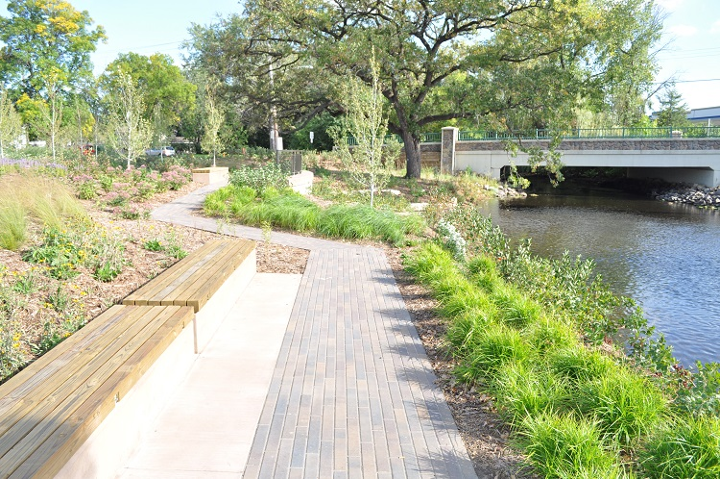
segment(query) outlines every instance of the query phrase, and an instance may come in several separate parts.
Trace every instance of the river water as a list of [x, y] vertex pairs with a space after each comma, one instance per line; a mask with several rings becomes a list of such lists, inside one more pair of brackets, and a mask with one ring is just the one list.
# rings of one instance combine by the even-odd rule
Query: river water
[[673, 347], [674, 356], [685, 366], [693, 366], [696, 360], [720, 362], [720, 212], [704, 210], [689, 206], [668, 204], [611, 190], [566, 188], [550, 190], [526, 198], [491, 202], [480, 207], [511, 239], [532, 238], [532, 252], [545, 256], [558, 257], [566, 252], [595, 260], [597, 270], [615, 293], [633, 298], [641, 305], [648, 319]]

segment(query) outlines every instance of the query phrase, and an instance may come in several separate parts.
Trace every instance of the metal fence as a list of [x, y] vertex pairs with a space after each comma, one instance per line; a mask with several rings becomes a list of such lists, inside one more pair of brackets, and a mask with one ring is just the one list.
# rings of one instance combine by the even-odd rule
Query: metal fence
[[[513, 132], [509, 131], [460, 131], [458, 141], [489, 141], [521, 139], [528, 140], [546, 140], [559, 136], [564, 139], [572, 140], [581, 139], [652, 139], [675, 138], [720, 138], [720, 126], [692, 126], [688, 127], [625, 127], [594, 129], [573, 129], [559, 130], [539, 129]], [[421, 143], [441, 143], [441, 132], [419, 134]], [[402, 144], [402, 138], [398, 135], [387, 135], [386, 139], [394, 138]], [[352, 137], [348, 137], [349, 146], [357, 145], [357, 141]]]
[[553, 138], [559, 136], [564, 139], [652, 139], [675, 138], [720, 138], [720, 127], [712, 126], [692, 126], [690, 127], [626, 127], [595, 129], [577, 129], [555, 130], [538, 129], [528, 131], [510, 132], [480, 131], [459, 133], [459, 141], [503, 140], [508, 139], [536, 139], [540, 140]]
[[278, 150], [276, 153], [276, 164], [289, 171], [293, 175], [302, 172], [302, 151], [298, 150]]

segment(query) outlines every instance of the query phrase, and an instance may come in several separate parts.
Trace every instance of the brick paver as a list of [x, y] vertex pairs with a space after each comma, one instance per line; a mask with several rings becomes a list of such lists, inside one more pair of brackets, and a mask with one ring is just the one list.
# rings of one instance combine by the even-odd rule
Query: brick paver
[[[378, 249], [287, 234], [273, 233], [272, 241], [311, 250], [245, 470], [246, 478], [475, 478], [474, 471], [441, 390], [434, 383], [436, 379], [403, 301], [384, 253]], [[215, 220], [193, 215], [205, 194], [216, 187], [207, 187], [154, 211], [152, 218], [213, 231], [219, 229]], [[260, 240], [262, 234], [259, 229], [237, 226], [224, 226], [223, 233]]]

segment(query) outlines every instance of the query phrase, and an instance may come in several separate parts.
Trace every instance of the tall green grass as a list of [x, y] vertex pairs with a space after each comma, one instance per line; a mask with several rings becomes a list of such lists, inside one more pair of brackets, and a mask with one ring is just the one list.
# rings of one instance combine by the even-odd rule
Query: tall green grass
[[406, 268], [421, 282], [429, 287], [440, 304], [439, 311], [447, 320], [447, 337], [450, 353], [459, 361], [454, 373], [460, 380], [474, 384], [495, 396], [499, 411], [515, 429], [515, 434], [534, 465], [542, 475], [565, 478], [623, 476], [628, 473], [619, 458], [636, 448], [661, 425], [668, 413], [668, 400], [659, 389], [642, 376], [596, 348], [583, 345], [580, 326], [565, 315], [558, 316], [554, 309], [545, 307], [499, 275], [493, 259], [486, 257], [472, 259], [463, 265], [455, 262], [451, 254], [435, 242], [427, 242], [406, 258]]
[[21, 203], [8, 200], [4, 198], [0, 200], [0, 247], [9, 250], [17, 250], [25, 241], [27, 229], [27, 212]]
[[404, 244], [408, 235], [419, 234], [425, 226], [419, 216], [401, 216], [389, 211], [379, 210], [363, 205], [336, 205], [325, 208], [290, 190], [278, 190], [272, 187], [267, 187], [258, 195], [256, 190], [246, 187], [229, 186], [208, 195], [205, 204], [205, 212], [210, 215], [230, 217], [241, 223], [258, 226], [267, 222], [274, 227], [302, 232], [319, 234], [326, 237], [354, 240], [382, 240], [397, 245]]
[[640, 453], [640, 462], [643, 468], [644, 475], [650, 478], [720, 478], [720, 420], [716, 417], [701, 416], [696, 418], [691, 417], [683, 418], [669, 424], [652, 436], [645, 447]]
[[604, 442], [602, 433], [594, 421], [569, 415], [554, 415], [547, 412], [536, 416], [528, 416], [523, 423], [518, 443], [527, 454], [528, 458], [544, 478], [623, 478], [625, 474], [617, 457]]
[[5, 249], [16, 250], [20, 248], [26, 239], [27, 225], [32, 222], [57, 228], [61, 228], [69, 218], [87, 218], [87, 213], [80, 203], [76, 200], [70, 190], [56, 179], [39, 176], [12, 175], [0, 177], [0, 246]]
[[610, 370], [600, 377], [580, 384], [577, 395], [577, 409], [585, 415], [596, 419], [602, 431], [624, 448], [637, 446], [642, 439], [660, 425], [664, 415], [668, 413], [666, 400], [659, 390], [637, 374], [619, 366]]

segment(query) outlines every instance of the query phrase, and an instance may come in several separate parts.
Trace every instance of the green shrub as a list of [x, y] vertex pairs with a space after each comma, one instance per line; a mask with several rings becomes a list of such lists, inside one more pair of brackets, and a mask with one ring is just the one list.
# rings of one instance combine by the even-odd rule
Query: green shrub
[[528, 325], [539, 321], [542, 310], [539, 304], [525, 295], [515, 288], [511, 286], [501, 286], [496, 288], [491, 295], [491, 300], [498, 308], [499, 318], [508, 325], [514, 328], [522, 328]]
[[536, 322], [526, 327], [523, 332], [523, 336], [530, 342], [539, 356], [547, 355], [552, 351], [570, 347], [580, 345], [580, 341], [578, 333], [572, 326], [565, 323], [556, 318], [552, 318], [543, 317]]
[[717, 417], [720, 416], [720, 364], [715, 362], [706, 363], [696, 362], [697, 371], [691, 374], [690, 380], [687, 384], [679, 386], [674, 404], [676, 410], [694, 415], [709, 415]]
[[478, 337], [494, 322], [493, 314], [492, 310], [477, 308], [473, 308], [464, 311], [449, 322], [446, 334], [447, 339], [456, 349], [461, 350], [472, 348], [477, 342]]
[[242, 166], [230, 173], [230, 182], [233, 186], [240, 187], [249, 187], [255, 190], [261, 195], [266, 188], [273, 187], [279, 189], [285, 189], [288, 185], [289, 173], [273, 163], [268, 163], [259, 167]]
[[601, 353], [595, 350], [590, 350], [579, 345], [569, 348], [558, 350], [549, 358], [549, 363], [553, 372], [564, 377], [576, 384], [581, 383], [590, 382], [596, 379], [609, 375], [611, 371], [617, 368], [613, 361]]

